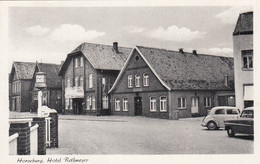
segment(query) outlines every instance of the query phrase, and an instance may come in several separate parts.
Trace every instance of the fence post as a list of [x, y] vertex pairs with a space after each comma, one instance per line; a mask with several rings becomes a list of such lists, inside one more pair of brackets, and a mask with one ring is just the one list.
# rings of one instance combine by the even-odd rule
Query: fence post
[[20, 155], [30, 155], [30, 130], [29, 123], [27, 122], [22, 122], [20, 123], [10, 123], [9, 134], [9, 136], [14, 135], [12, 134], [18, 133], [19, 135], [17, 142], [17, 154]]
[[46, 129], [45, 118], [43, 117], [36, 117], [34, 118], [33, 119], [32, 125], [33, 123], [33, 125], [37, 124], [39, 125], [38, 130], [38, 155], [46, 155]]
[[58, 113], [56, 112], [51, 112], [49, 115], [50, 119], [51, 117], [50, 132], [50, 136], [51, 142], [50, 146], [51, 148], [54, 147], [58, 148]]

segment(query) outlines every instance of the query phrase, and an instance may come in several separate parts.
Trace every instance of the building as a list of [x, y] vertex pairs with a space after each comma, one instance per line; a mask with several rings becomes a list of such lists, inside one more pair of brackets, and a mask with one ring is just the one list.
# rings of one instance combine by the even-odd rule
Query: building
[[[108, 94], [111, 94], [111, 111], [112, 115], [123, 115], [132, 116], [141, 115], [149, 117], [153, 117], [171, 119], [176, 119], [176, 113], [180, 113], [178, 117], [189, 117], [193, 115], [206, 115], [208, 110], [218, 104], [227, 105], [234, 104], [234, 92], [233, 83], [234, 79], [233, 70], [233, 59], [231, 58], [210, 55], [198, 54], [195, 50], [191, 53], [184, 52], [183, 49], [175, 51], [137, 46], [132, 51], [111, 89]], [[219, 102], [220, 96], [225, 100], [223, 102]]]
[[36, 65], [32, 80], [31, 87], [30, 85], [31, 101], [31, 111], [35, 111], [36, 113], [38, 106], [38, 90], [35, 86], [36, 76], [35, 74], [38, 72], [44, 72], [46, 75], [46, 83], [47, 87], [46, 88], [42, 90], [42, 104], [47, 106], [52, 109], [54, 109], [59, 113], [63, 112], [62, 111], [61, 109], [62, 105], [62, 94], [61, 96], [62, 90], [62, 78], [58, 75], [61, 67], [62, 66], [57, 64], [41, 63], [37, 63], [36, 61]]
[[236, 26], [233, 33], [234, 64], [235, 74], [235, 86], [236, 102], [236, 106], [242, 109], [246, 107], [249, 107], [254, 105], [254, 101], [253, 92], [254, 88], [253, 75], [253, 12], [247, 12], [239, 15]]
[[110, 99], [108, 93], [125, 62], [127, 58], [131, 51], [131, 48], [118, 47], [118, 43], [114, 41], [113, 45], [105, 45], [89, 43], [83, 43], [80, 45], [68, 55], [59, 73], [60, 76], [62, 76], [62, 94], [63, 100], [62, 105], [63, 113], [82, 114], [97, 115], [101, 115], [110, 114]]
[[35, 63], [27, 62], [13, 62], [11, 72], [9, 75], [9, 96], [10, 106], [9, 110], [12, 111], [25, 112], [29, 112], [30, 110], [29, 108], [31, 99], [30, 92], [30, 88], [32, 81], [32, 79], [34, 72], [36, 64]]

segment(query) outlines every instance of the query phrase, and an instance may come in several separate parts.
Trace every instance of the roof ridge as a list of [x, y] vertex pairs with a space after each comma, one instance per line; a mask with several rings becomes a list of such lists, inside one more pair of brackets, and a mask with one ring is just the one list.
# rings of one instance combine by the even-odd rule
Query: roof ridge
[[[113, 47], [113, 45], [104, 44], [98, 43], [82, 42], [84, 43], [80, 44], [80, 45], [85, 44], [98, 45], [102, 46], [106, 46]], [[132, 47], [119, 46], [117, 47], [124, 48], [130, 48]]]
[[[174, 52], [179, 53], [179, 51], [166, 49], [162, 48], [149, 47], [141, 46], [136, 45], [137, 48], [140, 48], [138, 47], [143, 48], [154, 49], [159, 50], [163, 50], [169, 52]], [[197, 53], [197, 55], [202, 55], [207, 56], [218, 57], [219, 58], [220, 57], [229, 58], [233, 59], [234, 57], [221, 56], [208, 54], [201, 53]], [[193, 53], [191, 52], [187, 52], [185, 51], [183, 52], [191, 55], [193, 55]]]

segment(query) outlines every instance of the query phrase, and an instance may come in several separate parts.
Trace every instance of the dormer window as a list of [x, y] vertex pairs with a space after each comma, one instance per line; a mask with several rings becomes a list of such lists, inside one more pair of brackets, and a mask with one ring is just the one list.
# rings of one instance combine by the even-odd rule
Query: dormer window
[[149, 77], [147, 73], [144, 73], [143, 76], [143, 85], [145, 86], [149, 86]]
[[136, 74], [135, 77], [135, 85], [136, 87], [140, 87], [140, 76]]

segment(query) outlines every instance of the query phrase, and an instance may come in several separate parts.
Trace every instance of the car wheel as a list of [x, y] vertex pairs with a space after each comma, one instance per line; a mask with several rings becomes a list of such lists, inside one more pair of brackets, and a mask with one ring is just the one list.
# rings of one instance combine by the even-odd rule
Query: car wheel
[[228, 128], [227, 131], [228, 136], [230, 137], [234, 137], [235, 135], [234, 131], [230, 128]]
[[218, 128], [215, 122], [213, 121], [211, 121], [207, 124], [207, 128], [210, 130], [214, 130]]

